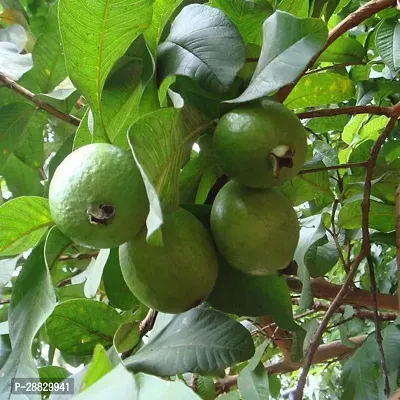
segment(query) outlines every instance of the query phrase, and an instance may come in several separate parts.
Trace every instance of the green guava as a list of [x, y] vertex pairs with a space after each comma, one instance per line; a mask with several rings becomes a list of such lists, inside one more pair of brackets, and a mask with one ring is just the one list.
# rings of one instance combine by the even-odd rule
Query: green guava
[[217, 248], [231, 266], [245, 273], [257, 275], [275, 274], [277, 270], [285, 268], [293, 258], [299, 238], [299, 225], [296, 213], [288, 199], [274, 189], [257, 189], [249, 188], [231, 180], [220, 190], [214, 201], [210, 217], [211, 229]]
[[69, 154], [57, 168], [50, 184], [49, 191], [49, 202], [51, 214], [59, 229], [76, 243], [90, 248], [108, 248], [117, 247], [131, 238], [144, 226], [149, 208], [147, 196], [141, 175], [131, 153], [111, 144], [99, 143], [84, 146]]
[[265, 100], [259, 105], [249, 105], [238, 108], [223, 115], [220, 119], [215, 130], [213, 143], [216, 160], [225, 174], [232, 179], [247, 186], [257, 188], [266, 188], [278, 185], [295, 177], [302, 168], [307, 154], [307, 138], [305, 129], [295, 114], [280, 103]]
[[217, 278], [218, 270], [218, 263], [215, 249], [207, 231], [199, 220], [189, 212], [180, 207], [172, 213], [165, 215], [162, 227], [163, 246], [155, 246], [146, 242], [146, 229], [144, 229], [130, 241], [120, 246], [119, 252], [121, 269], [126, 283], [132, 292], [142, 303], [155, 310], [167, 313], [180, 313], [198, 305], [211, 293]]

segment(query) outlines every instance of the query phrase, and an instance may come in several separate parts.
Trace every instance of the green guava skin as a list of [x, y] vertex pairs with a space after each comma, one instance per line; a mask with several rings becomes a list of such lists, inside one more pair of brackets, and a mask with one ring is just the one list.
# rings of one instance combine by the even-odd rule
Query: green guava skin
[[[50, 184], [49, 191], [49, 202], [51, 214], [56, 224], [62, 232], [76, 243], [86, 247], [95, 248], [108, 248], [117, 247], [131, 238], [144, 226], [149, 209], [148, 199], [141, 175], [131, 153], [111, 144], [97, 143], [84, 146], [69, 154], [57, 168]], [[114, 213], [110, 218], [98, 223], [92, 221], [89, 214], [98, 211], [100, 205], [109, 205], [113, 207]]]
[[144, 229], [130, 241], [120, 246], [119, 251], [121, 270], [126, 283], [134, 295], [144, 304], [157, 311], [174, 314], [183, 312], [201, 303], [211, 292], [216, 282], [218, 271], [218, 262], [215, 248], [208, 233], [199, 220], [189, 212], [180, 207], [172, 213], [165, 215], [162, 227], [163, 246], [155, 246], [147, 243], [146, 238], [147, 229]]
[[[303, 167], [307, 154], [307, 137], [305, 129], [295, 114], [280, 103], [264, 100], [262, 104], [240, 107], [223, 115], [217, 125], [213, 142], [216, 159], [221, 168], [228, 177], [247, 186], [257, 188], [266, 188], [279, 185], [295, 177]], [[271, 153], [279, 146], [286, 146], [294, 151], [292, 167], [285, 166], [279, 169], [278, 175], [274, 171]]]
[[273, 274], [277, 271], [286, 267], [293, 258], [299, 238], [299, 225], [296, 213], [289, 200], [273, 188], [267, 189], [252, 189], [231, 180], [221, 189], [216, 197], [212, 207], [210, 220], [213, 237], [217, 248], [231, 266], [245, 273], [256, 275], [262, 275]]

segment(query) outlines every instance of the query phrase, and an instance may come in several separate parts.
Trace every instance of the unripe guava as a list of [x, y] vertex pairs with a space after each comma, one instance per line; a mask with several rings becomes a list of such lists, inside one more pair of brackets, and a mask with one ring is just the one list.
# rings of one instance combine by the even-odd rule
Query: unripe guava
[[213, 143], [216, 160], [225, 174], [232, 179], [247, 186], [257, 188], [266, 188], [278, 185], [295, 177], [302, 168], [307, 154], [307, 148], [306, 131], [296, 115], [282, 104], [265, 99], [260, 105], [248, 105], [232, 110], [222, 116], [215, 130]]
[[93, 248], [106, 248], [117, 247], [131, 238], [144, 226], [149, 208], [147, 196], [141, 175], [131, 153], [111, 144], [98, 143], [84, 146], [69, 154], [57, 168], [50, 184], [49, 191], [49, 203], [52, 216], [60, 230], [77, 244]]
[[212, 233], [217, 247], [223, 256], [231, 266], [245, 273], [260, 275], [272, 274], [281, 269], [285, 268], [293, 258], [299, 238], [299, 225], [296, 213], [288, 199], [274, 189], [252, 189], [231, 180], [220, 190], [213, 203], [210, 220]]

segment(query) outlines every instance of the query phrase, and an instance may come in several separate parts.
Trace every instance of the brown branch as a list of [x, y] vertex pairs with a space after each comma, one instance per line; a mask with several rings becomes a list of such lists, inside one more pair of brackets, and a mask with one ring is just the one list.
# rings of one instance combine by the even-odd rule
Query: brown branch
[[[396, 218], [396, 255], [397, 265], [398, 281], [400, 281], [400, 185], [398, 185], [396, 192], [396, 212], [395, 210]], [[400, 291], [398, 288], [397, 292], [398, 296], [399, 309], [400, 311]]]
[[[356, 345], [352, 348], [345, 346], [340, 340], [321, 345], [316, 352], [312, 361], [312, 364], [324, 363], [329, 360], [336, 359], [343, 359], [351, 356], [360, 345], [364, 342], [368, 335], [362, 335], [349, 339]], [[292, 372], [302, 367], [303, 363], [301, 361], [288, 365], [284, 359], [275, 363], [264, 365], [269, 374], [279, 374]], [[218, 394], [228, 391], [232, 387], [236, 386], [238, 375], [231, 375], [223, 378], [216, 382], [216, 389]]]
[[320, 109], [298, 113], [296, 114], [299, 119], [303, 119], [323, 117], [331, 116], [344, 115], [370, 114], [379, 115], [384, 115], [388, 117], [392, 117], [395, 112], [395, 106], [386, 107], [386, 106], [365, 105], [363, 106], [353, 106], [337, 108]]
[[350, 66], [354, 66], [381, 65], [385, 63], [378, 61], [372, 62], [362, 61], [360, 62], [350, 63], [346, 63], [334, 64], [329, 66], [318, 68], [308, 71], [305, 75], [316, 73], [327, 70], [332, 69], [342, 68]]
[[362, 167], [366, 167], [367, 165], [367, 161], [363, 162], [353, 163], [342, 164], [338, 165], [321, 167], [309, 169], [306, 169], [299, 172], [300, 175], [305, 174], [317, 172], [333, 170], [349, 168]]
[[80, 122], [80, 119], [72, 115], [64, 113], [58, 110], [49, 104], [37, 98], [34, 93], [31, 92], [14, 81], [4, 75], [5, 74], [0, 73], [0, 81], [6, 86], [18, 94], [22, 96], [37, 105], [40, 109], [44, 110], [58, 118], [66, 122], [75, 126], [79, 126]]
[[298, 383], [295, 395], [295, 400], [301, 400], [302, 398], [307, 376], [313, 362], [314, 356], [320, 344], [322, 336], [326, 329], [331, 318], [340, 306], [353, 282], [353, 279], [357, 271], [359, 265], [365, 256], [362, 250], [353, 261], [349, 273], [335, 298], [329, 307], [317, 330], [313, 336], [310, 342], [305, 362]]
[[12, 299], [4, 299], [0, 300], [0, 305], [9, 304], [11, 300]]
[[[332, 300], [336, 297], [340, 290], [341, 286], [327, 281], [323, 278], [315, 278], [311, 280], [311, 290], [313, 297], [326, 300]], [[359, 307], [373, 307], [373, 301], [371, 297], [371, 293], [369, 291], [356, 288], [352, 288], [342, 303], [352, 305]], [[396, 296], [388, 294], [377, 293], [378, 308], [383, 310], [398, 311], [399, 309], [399, 305]], [[297, 293], [301, 293], [302, 289], [302, 282], [296, 277], [286, 276], [286, 281], [291, 291]]]
[[302, 76], [306, 73], [309, 68], [313, 66], [313, 65], [324, 51], [336, 40], [344, 33], [360, 24], [360, 23], [383, 9], [396, 6], [396, 0], [372, 0], [362, 6], [354, 12], [350, 14], [331, 30], [329, 33], [327, 41], [324, 47], [313, 57], [300, 75], [294, 82], [284, 86], [277, 92], [277, 97], [281, 103], [286, 99]]

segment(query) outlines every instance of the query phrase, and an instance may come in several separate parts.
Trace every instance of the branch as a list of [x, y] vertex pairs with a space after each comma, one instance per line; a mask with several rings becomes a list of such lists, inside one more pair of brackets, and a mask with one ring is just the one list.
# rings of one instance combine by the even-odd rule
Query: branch
[[369, 227], [369, 222], [370, 200], [373, 172], [379, 152], [382, 146], [394, 127], [400, 114], [400, 102], [393, 107], [394, 112], [385, 129], [380, 135], [371, 150], [366, 171], [362, 209], [363, 213], [362, 220], [362, 224], [363, 240], [361, 252], [354, 260], [344, 283], [326, 313], [318, 329], [311, 339], [305, 364], [299, 379], [295, 395], [295, 400], [301, 400], [302, 398], [307, 376], [312, 363], [314, 353], [316, 352], [323, 334], [327, 327], [329, 321], [341, 304], [349, 289], [353, 283], [353, 279], [360, 263], [365, 256], [367, 257], [369, 268], [374, 309], [376, 338], [381, 360], [381, 364], [384, 375], [386, 397], [390, 394], [388, 375], [383, 349], [382, 338], [379, 326], [377, 311], [378, 306], [376, 284], [370, 246]]
[[395, 106], [386, 107], [384, 106], [366, 105], [364, 106], [355, 106], [336, 108], [321, 109], [297, 113], [298, 118], [303, 119], [323, 117], [331, 116], [344, 115], [371, 114], [380, 115], [384, 115], [388, 117], [392, 117], [396, 111]]
[[49, 104], [37, 98], [34, 93], [31, 92], [14, 81], [4, 75], [5, 74], [0, 73], [0, 81], [6, 86], [18, 94], [22, 96], [32, 102], [36, 105], [41, 109], [46, 111], [51, 114], [60, 119], [75, 126], [79, 126], [80, 122], [80, 119], [72, 115], [64, 113], [58, 110]]
[[[344, 345], [340, 340], [321, 345], [316, 352], [312, 361], [312, 364], [322, 363], [332, 359], [342, 359], [351, 356], [360, 345], [364, 342], [368, 335], [366, 335], [349, 338], [355, 345], [355, 347], [351, 348]], [[288, 365], [284, 359], [275, 363], [264, 365], [269, 374], [276, 374], [292, 372], [302, 367], [303, 363], [301, 361]], [[237, 384], [238, 375], [233, 375], [231, 376], [226, 376], [218, 381], [216, 383], [217, 394], [228, 391], [231, 388]]]
[[367, 161], [363, 162], [353, 163], [342, 164], [338, 165], [321, 167], [303, 170], [298, 173], [300, 174], [305, 174], [324, 171], [342, 169], [349, 168], [362, 167], [366, 167], [368, 163]]
[[380, 65], [384, 64], [384, 63], [380, 61], [370, 62], [364, 61], [360, 61], [362, 62], [347, 63], [343, 63], [335, 64], [328, 66], [320, 68], [318, 68], [308, 71], [308, 72], [304, 74], [307, 75], [319, 72], [326, 70], [333, 69], [342, 68], [350, 66], [364, 66], [371, 65], [369, 66], [376, 65]]
[[317, 60], [322, 53], [336, 40], [347, 31], [356, 26], [376, 13], [386, 8], [392, 7], [396, 6], [396, 0], [371, 0], [349, 15], [344, 19], [330, 31], [326, 44], [310, 61], [303, 71], [295, 81], [283, 87], [277, 92], [277, 97], [281, 103], [286, 99], [300, 79]]
[[[333, 300], [340, 291], [341, 285], [331, 283], [322, 278], [311, 279], [311, 289], [313, 297], [328, 300]], [[344, 304], [348, 304], [360, 307], [373, 307], [374, 304], [369, 291], [356, 288], [353, 288], [347, 295], [343, 302]], [[377, 293], [378, 307], [380, 309], [394, 311], [399, 311], [399, 305], [396, 296], [388, 294]], [[286, 281], [291, 291], [297, 293], [301, 293], [302, 289], [302, 282], [296, 277], [286, 276]]]

